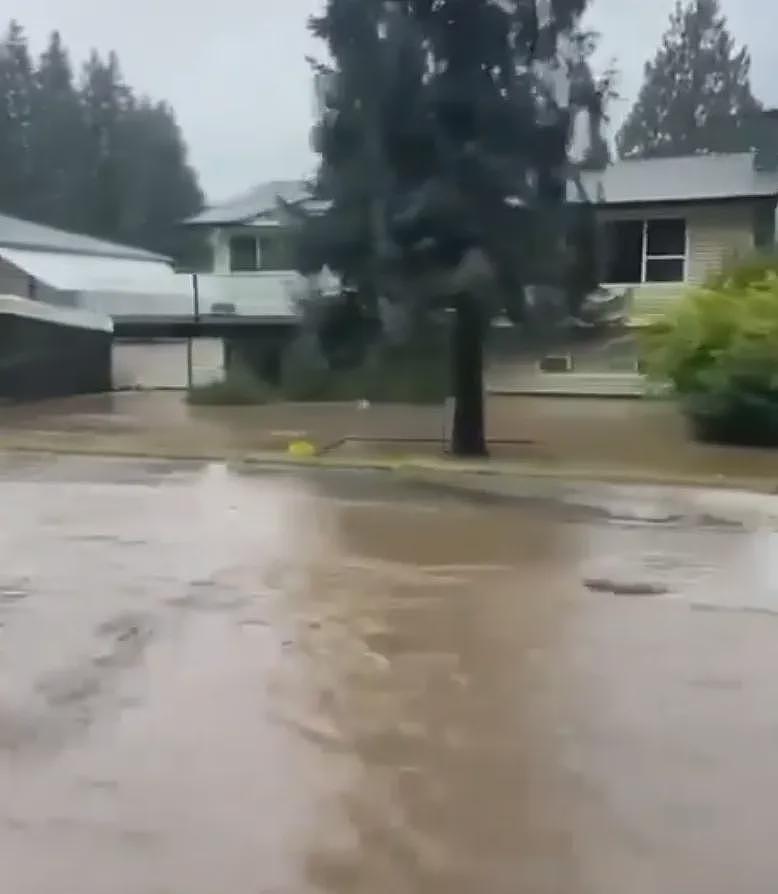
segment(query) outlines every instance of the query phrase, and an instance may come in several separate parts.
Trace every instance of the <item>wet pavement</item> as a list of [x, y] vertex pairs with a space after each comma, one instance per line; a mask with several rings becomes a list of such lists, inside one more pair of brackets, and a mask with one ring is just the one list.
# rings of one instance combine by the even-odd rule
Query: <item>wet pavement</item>
[[0, 862], [3, 891], [15, 894], [273, 894], [284, 892], [611, 894], [773, 892], [778, 869], [774, 830], [778, 821], [778, 499], [743, 493], [564, 486], [550, 494], [539, 485], [462, 493], [364, 474], [248, 474], [222, 465], [0, 455]]

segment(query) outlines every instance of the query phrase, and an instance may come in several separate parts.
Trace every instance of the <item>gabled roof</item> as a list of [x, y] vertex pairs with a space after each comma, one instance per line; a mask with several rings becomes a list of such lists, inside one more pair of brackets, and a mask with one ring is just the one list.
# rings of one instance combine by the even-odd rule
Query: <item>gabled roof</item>
[[588, 172], [583, 175], [583, 183], [591, 202], [607, 205], [704, 201], [778, 196], [778, 171], [760, 171], [756, 169], [754, 157], [751, 153], [732, 153], [618, 161], [602, 172]]
[[286, 181], [269, 181], [257, 186], [245, 193], [224, 202], [207, 207], [204, 211], [184, 221], [187, 225], [220, 225], [245, 223], [265, 214], [271, 214], [276, 211], [279, 198], [285, 202], [292, 204], [302, 201], [310, 197], [310, 191], [305, 182], [300, 180]]
[[6, 215], [0, 213], [0, 247], [84, 255], [138, 260], [171, 262], [169, 258], [142, 249], [110, 242], [62, 230]]

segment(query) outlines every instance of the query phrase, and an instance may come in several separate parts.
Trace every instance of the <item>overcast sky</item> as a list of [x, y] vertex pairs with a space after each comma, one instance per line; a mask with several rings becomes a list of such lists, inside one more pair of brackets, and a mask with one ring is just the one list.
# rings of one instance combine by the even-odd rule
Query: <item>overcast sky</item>
[[[118, 51], [125, 78], [136, 90], [170, 102], [176, 110], [204, 189], [211, 199], [228, 197], [264, 180], [298, 177], [314, 169], [308, 141], [312, 110], [310, 74], [304, 57], [318, 50], [305, 28], [308, 15], [324, 6], [324, 0], [172, 0], [7, 0], [2, 9], [7, 17], [16, 17], [26, 29], [36, 53], [41, 49], [50, 30], [59, 29], [76, 62], [80, 63], [92, 48]], [[604, 67], [613, 58], [621, 73], [619, 89], [625, 98], [611, 112], [616, 121], [624, 116], [640, 85], [644, 62], [654, 54], [675, 0], [592, 0], [588, 21], [604, 36], [599, 57]], [[736, 39], [749, 45], [753, 58], [753, 84], [756, 95], [766, 103], [778, 105], [778, 2], [774, 0], [721, 0]]]

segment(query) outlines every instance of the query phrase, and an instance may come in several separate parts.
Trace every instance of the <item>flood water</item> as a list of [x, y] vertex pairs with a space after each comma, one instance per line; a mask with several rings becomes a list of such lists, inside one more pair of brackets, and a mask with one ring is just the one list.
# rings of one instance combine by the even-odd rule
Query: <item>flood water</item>
[[271, 894], [290, 892], [609, 894], [773, 892], [778, 874], [778, 759], [778, 508], [774, 498], [731, 494], [593, 488], [506, 500], [426, 488], [370, 475], [265, 475], [206, 465], [28, 456], [0, 459], [0, 869], [7, 894]]

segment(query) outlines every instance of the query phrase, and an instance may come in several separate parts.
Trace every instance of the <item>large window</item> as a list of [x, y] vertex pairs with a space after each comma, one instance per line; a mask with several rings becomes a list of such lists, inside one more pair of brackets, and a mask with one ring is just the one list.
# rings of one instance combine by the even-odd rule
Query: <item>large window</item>
[[258, 268], [258, 260], [257, 241], [254, 236], [235, 236], [230, 239], [230, 269], [234, 272], [241, 272], [256, 271]]
[[260, 239], [260, 247], [259, 256], [261, 269], [272, 271], [286, 271], [295, 269], [293, 243], [291, 235], [282, 231], [278, 233], [263, 235]]
[[603, 278], [606, 283], [630, 284], [683, 282], [686, 278], [687, 248], [686, 220], [680, 218], [637, 221], [612, 221], [605, 225], [605, 267]]
[[281, 271], [295, 270], [293, 242], [289, 232], [281, 232], [264, 234], [260, 236], [248, 235], [233, 236], [230, 240], [230, 268], [232, 272]]

